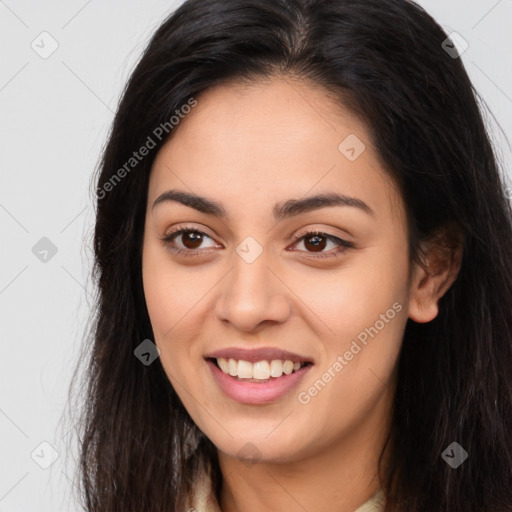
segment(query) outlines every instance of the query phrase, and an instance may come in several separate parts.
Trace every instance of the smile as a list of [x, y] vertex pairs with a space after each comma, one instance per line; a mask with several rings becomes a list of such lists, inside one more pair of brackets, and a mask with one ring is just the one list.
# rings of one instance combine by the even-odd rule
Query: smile
[[251, 349], [225, 349], [206, 356], [205, 360], [215, 381], [222, 392], [230, 398], [238, 402], [248, 404], [266, 404], [274, 402], [282, 398], [298, 385], [300, 381], [313, 365], [313, 361], [297, 354], [273, 348]]

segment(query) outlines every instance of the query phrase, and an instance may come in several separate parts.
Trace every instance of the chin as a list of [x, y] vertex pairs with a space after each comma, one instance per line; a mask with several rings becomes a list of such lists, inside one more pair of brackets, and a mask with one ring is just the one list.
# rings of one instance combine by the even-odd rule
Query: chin
[[284, 431], [279, 435], [276, 431], [268, 435], [268, 430], [264, 435], [260, 431], [252, 433], [250, 430], [245, 430], [244, 434], [231, 436], [222, 434], [221, 439], [210, 438], [219, 451], [230, 457], [234, 457], [243, 461], [249, 466], [258, 463], [279, 463], [290, 462], [299, 459], [304, 448], [298, 444], [304, 437], [297, 431], [297, 435]]

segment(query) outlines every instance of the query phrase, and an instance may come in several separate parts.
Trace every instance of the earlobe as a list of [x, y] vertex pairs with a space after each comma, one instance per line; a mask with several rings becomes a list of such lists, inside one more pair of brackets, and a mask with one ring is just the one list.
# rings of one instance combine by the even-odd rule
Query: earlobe
[[437, 299], [434, 293], [434, 281], [433, 277], [429, 275], [425, 269], [418, 264], [418, 269], [415, 278], [411, 285], [409, 301], [409, 318], [419, 323], [425, 323], [434, 319], [438, 313]]
[[421, 323], [431, 322], [437, 315], [439, 310], [438, 303], [441, 298], [449, 289], [457, 277], [461, 267], [463, 248], [462, 243], [455, 246], [444, 246], [436, 244], [424, 251], [426, 262], [422, 265], [416, 262], [411, 284], [409, 298], [409, 318], [416, 322]]

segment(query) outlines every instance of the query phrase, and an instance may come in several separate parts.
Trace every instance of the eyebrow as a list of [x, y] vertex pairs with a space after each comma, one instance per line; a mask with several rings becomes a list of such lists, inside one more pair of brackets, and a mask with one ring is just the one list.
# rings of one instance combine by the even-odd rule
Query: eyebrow
[[[290, 199], [284, 202], [276, 203], [273, 208], [273, 216], [276, 221], [280, 221], [284, 219], [325, 207], [345, 206], [357, 208], [374, 217], [376, 213], [363, 201], [357, 198], [335, 193], [326, 193], [299, 199]], [[227, 212], [222, 204], [213, 200], [190, 193], [171, 189], [161, 194], [153, 203], [152, 209], [161, 204], [167, 202], [177, 202], [203, 213], [225, 219], [227, 218]]]

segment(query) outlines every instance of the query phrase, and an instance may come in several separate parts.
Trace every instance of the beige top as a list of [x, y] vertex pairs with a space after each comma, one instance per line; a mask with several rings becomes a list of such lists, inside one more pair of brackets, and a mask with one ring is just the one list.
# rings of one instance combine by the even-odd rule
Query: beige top
[[[192, 508], [189, 512], [222, 512], [213, 491], [209, 471], [204, 471], [196, 483], [194, 493], [192, 504]], [[354, 511], [355, 512], [382, 512], [384, 508], [384, 504], [385, 500], [383, 491], [380, 488], [372, 497]]]

